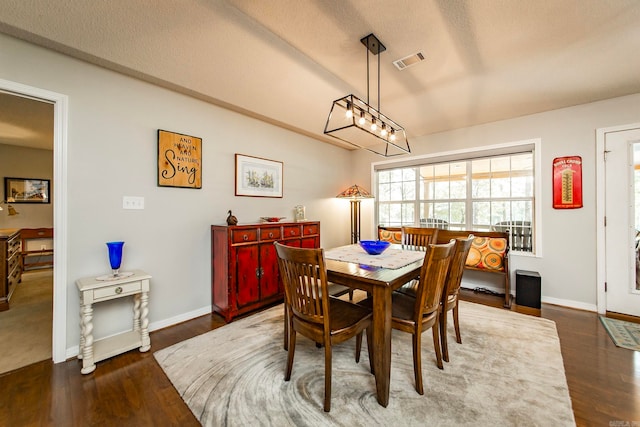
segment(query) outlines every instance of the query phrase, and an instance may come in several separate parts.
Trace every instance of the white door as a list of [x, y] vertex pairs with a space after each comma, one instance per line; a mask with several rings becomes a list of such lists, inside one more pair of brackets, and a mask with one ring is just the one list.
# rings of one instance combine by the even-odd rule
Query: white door
[[606, 310], [640, 317], [640, 276], [639, 272], [640, 260], [636, 249], [640, 227], [640, 128], [605, 133], [605, 211], [606, 225], [605, 229], [606, 287]]

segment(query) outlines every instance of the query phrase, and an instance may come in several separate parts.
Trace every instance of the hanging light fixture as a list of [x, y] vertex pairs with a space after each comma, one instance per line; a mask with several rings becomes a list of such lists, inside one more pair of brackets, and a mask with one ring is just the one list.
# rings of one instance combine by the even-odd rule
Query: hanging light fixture
[[[380, 112], [380, 53], [387, 49], [373, 33], [359, 40], [366, 46], [367, 60], [367, 102], [351, 94], [334, 101], [325, 126], [324, 134], [330, 136], [357, 147], [365, 149], [381, 156], [388, 157], [410, 153], [410, 149], [404, 128]], [[369, 100], [370, 90], [369, 54], [378, 55], [378, 84], [377, 91], [378, 97], [377, 108], [371, 107]]]

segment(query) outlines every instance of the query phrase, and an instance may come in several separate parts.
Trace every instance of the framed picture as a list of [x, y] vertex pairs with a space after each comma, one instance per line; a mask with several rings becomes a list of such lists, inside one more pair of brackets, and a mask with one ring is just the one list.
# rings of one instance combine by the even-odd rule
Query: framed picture
[[40, 204], [45, 203], [50, 203], [50, 180], [42, 179], [20, 178], [4, 177], [4, 183], [5, 195], [4, 200], [11, 203], [36, 203]]
[[582, 160], [580, 156], [566, 156], [553, 159], [553, 208], [558, 209], [574, 209], [583, 207], [582, 192]]
[[202, 139], [200, 138], [162, 130], [158, 130], [158, 186], [177, 187], [202, 189]]
[[283, 163], [281, 162], [239, 154], [235, 154], [235, 196], [266, 197], [283, 198]]

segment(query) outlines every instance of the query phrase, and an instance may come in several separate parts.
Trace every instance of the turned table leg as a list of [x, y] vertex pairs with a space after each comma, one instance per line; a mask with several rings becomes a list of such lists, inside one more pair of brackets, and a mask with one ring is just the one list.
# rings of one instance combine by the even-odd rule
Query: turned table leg
[[81, 373], [84, 374], [88, 374], [94, 371], [96, 367], [94, 362], [93, 343], [93, 322], [92, 324], [93, 313], [92, 304], [83, 304], [81, 307], [81, 344], [82, 366]]
[[138, 318], [139, 327], [141, 336], [141, 346], [139, 350], [141, 352], [147, 352], [150, 348], [150, 340], [148, 328], [149, 323], [148, 318], [148, 292], [142, 292], [139, 296], [139, 304], [140, 302], [139, 312], [134, 317]]

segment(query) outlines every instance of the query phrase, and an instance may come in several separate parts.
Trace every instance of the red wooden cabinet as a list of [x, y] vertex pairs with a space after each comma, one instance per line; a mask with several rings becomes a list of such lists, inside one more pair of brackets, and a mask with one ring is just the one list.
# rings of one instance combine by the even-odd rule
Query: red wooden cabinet
[[277, 241], [291, 246], [300, 247], [316, 248], [320, 246], [320, 222], [312, 222], [294, 223], [287, 222], [283, 223], [266, 223], [230, 226], [224, 225], [211, 225], [212, 274], [212, 309], [224, 317], [227, 322], [231, 321], [235, 316], [249, 312], [270, 304], [283, 300], [284, 292], [280, 278], [276, 252], [273, 243]]

